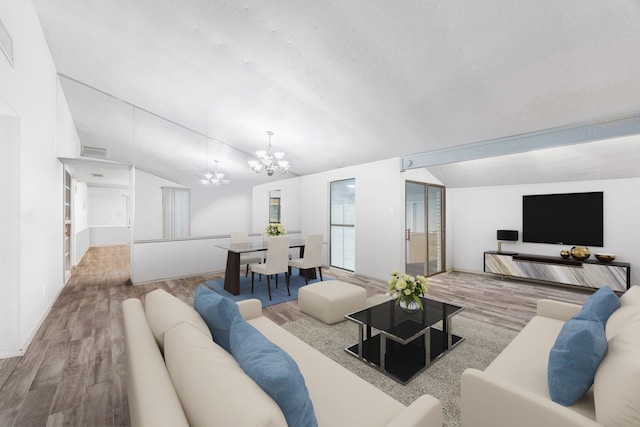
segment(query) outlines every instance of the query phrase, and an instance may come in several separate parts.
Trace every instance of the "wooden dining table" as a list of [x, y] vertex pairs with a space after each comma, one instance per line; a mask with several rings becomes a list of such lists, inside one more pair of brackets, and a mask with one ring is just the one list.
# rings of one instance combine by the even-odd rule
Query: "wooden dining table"
[[[224, 281], [224, 289], [228, 292], [234, 295], [239, 295], [240, 291], [240, 254], [244, 253], [266, 251], [268, 248], [268, 240], [243, 243], [237, 243], [217, 244], [216, 247], [227, 250], [227, 260]], [[289, 243], [289, 248], [299, 248], [301, 259], [304, 255], [305, 240], [301, 239], [291, 239]]]

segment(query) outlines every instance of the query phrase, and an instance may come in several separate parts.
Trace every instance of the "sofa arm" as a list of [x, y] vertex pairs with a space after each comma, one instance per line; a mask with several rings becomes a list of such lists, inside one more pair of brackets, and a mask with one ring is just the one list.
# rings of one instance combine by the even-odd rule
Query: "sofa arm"
[[569, 408], [560, 405], [546, 398], [500, 380], [493, 378], [481, 371], [474, 369], [468, 369], [463, 372], [461, 382], [461, 396], [460, 409], [462, 426], [515, 427], [595, 427], [601, 425], [592, 420], [583, 416]]
[[442, 408], [441, 402], [435, 397], [428, 395], [423, 395], [417, 399], [390, 422], [386, 427], [431, 427], [436, 426], [440, 427], [443, 425]]
[[256, 299], [249, 299], [237, 302], [239, 309], [240, 313], [244, 320], [248, 320], [262, 316], [262, 306], [260, 300]]
[[564, 302], [547, 299], [540, 299], [537, 304], [537, 315], [538, 315], [563, 321], [566, 321], [580, 312], [583, 307], [580, 305]]

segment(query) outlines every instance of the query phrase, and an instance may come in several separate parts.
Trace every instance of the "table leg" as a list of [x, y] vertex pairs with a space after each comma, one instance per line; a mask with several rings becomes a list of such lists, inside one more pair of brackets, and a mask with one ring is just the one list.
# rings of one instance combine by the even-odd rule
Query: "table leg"
[[386, 337], [384, 333], [379, 333], [380, 339], [380, 367], [383, 372], [387, 371], [386, 370], [385, 362], [386, 356]]
[[358, 333], [359, 337], [358, 338], [358, 355], [361, 360], [363, 359], [363, 342], [364, 328], [362, 323], [358, 323], [358, 329], [359, 327]]
[[240, 253], [229, 251], [228, 252], [226, 270], [225, 269], [224, 288], [225, 290], [233, 295], [239, 295], [240, 291], [239, 287], [240, 283], [239, 277], [240, 273]]
[[431, 328], [428, 328], [428, 329], [424, 334], [425, 359], [425, 367], [429, 367], [431, 363], [431, 353], [430, 349], [431, 345]]

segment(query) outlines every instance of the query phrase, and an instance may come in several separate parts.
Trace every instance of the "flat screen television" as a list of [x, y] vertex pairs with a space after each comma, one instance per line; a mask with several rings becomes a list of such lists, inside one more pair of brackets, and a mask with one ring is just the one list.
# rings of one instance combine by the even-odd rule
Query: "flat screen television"
[[582, 193], [531, 195], [523, 195], [523, 242], [592, 246], [603, 247], [603, 192], [586, 192]]

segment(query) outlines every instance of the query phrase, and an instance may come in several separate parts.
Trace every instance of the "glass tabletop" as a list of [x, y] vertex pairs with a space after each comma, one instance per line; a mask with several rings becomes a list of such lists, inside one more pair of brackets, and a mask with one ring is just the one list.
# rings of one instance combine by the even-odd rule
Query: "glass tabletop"
[[390, 300], [357, 312], [345, 316], [351, 320], [376, 329], [403, 340], [408, 340], [427, 328], [462, 311], [465, 308], [426, 298], [421, 298], [424, 309], [414, 313], [408, 313], [402, 310], [395, 300]]
[[[244, 243], [226, 243], [216, 244], [216, 247], [227, 250], [230, 252], [241, 253], [260, 251], [265, 251], [268, 247], [268, 240], [264, 239], [266, 240], [255, 241]], [[294, 248], [301, 247], [305, 246], [305, 241], [302, 239], [290, 239], [289, 246], [290, 248]]]

